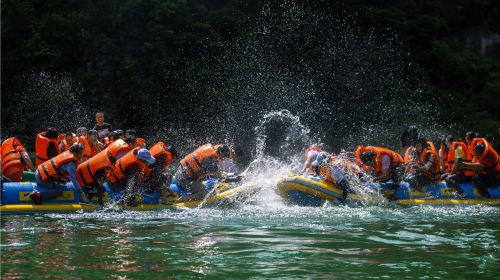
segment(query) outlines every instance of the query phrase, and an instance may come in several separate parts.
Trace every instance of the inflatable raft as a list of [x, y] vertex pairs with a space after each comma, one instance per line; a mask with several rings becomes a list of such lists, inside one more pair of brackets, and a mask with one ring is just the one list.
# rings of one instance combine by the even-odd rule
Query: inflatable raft
[[102, 207], [99, 203], [100, 198], [106, 204], [114, 203], [124, 210], [151, 210], [178, 207], [191, 207], [212, 206], [224, 203], [231, 202], [233, 197], [244, 190], [248, 190], [251, 183], [231, 182], [221, 182], [216, 179], [210, 179], [203, 182], [209, 194], [206, 199], [200, 200], [189, 201], [190, 193], [185, 193], [181, 192], [174, 178], [168, 192], [162, 191], [158, 191], [154, 193], [148, 193], [144, 192], [136, 197], [136, 206], [127, 206], [122, 204], [124, 191], [114, 191], [110, 186], [105, 183], [103, 195], [98, 195], [97, 191], [83, 188], [90, 200], [90, 203], [82, 203], [81, 197], [79, 192], [75, 192], [71, 181], [62, 187], [63, 192], [62, 195], [53, 200], [45, 201], [40, 205], [35, 205], [28, 195], [34, 190], [43, 191], [43, 187], [38, 187], [35, 182], [28, 182], [6, 183], [2, 184], [2, 193], [0, 210], [2, 214], [7, 213], [16, 213], [74, 211], [89, 211], [98, 209]]
[[[277, 193], [291, 203], [306, 206], [318, 206], [323, 205], [326, 201], [335, 202], [345, 201], [348, 203], [354, 201], [364, 201], [366, 197], [349, 191], [344, 198], [344, 191], [333, 184], [319, 177], [303, 175], [290, 175], [279, 180], [277, 187]], [[447, 187], [445, 183], [431, 184], [425, 187], [426, 193], [419, 191], [410, 189], [407, 183], [403, 182], [398, 189], [393, 195], [394, 203], [405, 205], [430, 204], [500, 204], [500, 186], [490, 187], [488, 190], [492, 198], [483, 198], [475, 187], [470, 183], [460, 185], [466, 194], [462, 199], [457, 197], [454, 189]], [[392, 194], [392, 183], [386, 183], [382, 184], [371, 184], [370, 187], [385, 196]]]

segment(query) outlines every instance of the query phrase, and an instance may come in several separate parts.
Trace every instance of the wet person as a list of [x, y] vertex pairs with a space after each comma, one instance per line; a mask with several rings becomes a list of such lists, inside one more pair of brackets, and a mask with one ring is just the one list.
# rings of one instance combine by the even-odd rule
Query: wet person
[[66, 132], [65, 135], [64, 139], [60, 142], [59, 147], [60, 145], [60, 151], [63, 152], [69, 150], [69, 149], [73, 144], [77, 142], [77, 138], [74, 132]]
[[106, 136], [112, 131], [112, 127], [111, 124], [105, 122], [104, 115], [104, 113], [102, 112], [97, 112], [95, 116], [96, 121], [96, 125], [92, 128], [97, 131], [99, 141], [103, 141]]
[[487, 198], [492, 197], [488, 191], [488, 187], [496, 186], [500, 184], [500, 159], [497, 152], [485, 138], [476, 138], [470, 143], [473, 148], [473, 158], [472, 163], [460, 162], [456, 163], [458, 167], [466, 168], [475, 172], [477, 174], [472, 178], [479, 192], [482, 196]]
[[440, 147], [438, 153], [440, 165], [441, 172], [445, 172], [448, 168], [448, 157], [449, 147], [450, 143], [454, 141], [454, 139], [452, 135], [445, 135], [440, 141]]
[[317, 155], [323, 150], [318, 146], [314, 145], [310, 145], [305, 151], [304, 154], [305, 162], [302, 170], [301, 173], [310, 174], [314, 173], [313, 171], [312, 164], [316, 159]]
[[359, 177], [361, 173], [361, 170], [357, 164], [350, 160], [339, 156], [332, 155], [328, 158], [323, 160], [320, 164], [318, 169], [319, 171], [319, 175], [327, 181], [331, 182], [338, 188], [342, 190], [342, 197], [340, 200], [342, 203], [346, 201], [348, 194], [352, 189], [351, 183], [352, 184], [359, 182]]
[[42, 192], [34, 191], [28, 195], [36, 204], [40, 204], [44, 201], [53, 199], [62, 194], [64, 189], [62, 185], [66, 185], [66, 178], [69, 177], [76, 192], [80, 192], [83, 201], [87, 199], [81, 188], [76, 175], [76, 170], [83, 156], [83, 146], [80, 144], [75, 144], [71, 146], [69, 151], [66, 151], [47, 161], [38, 166], [35, 174], [35, 178], [38, 186], [48, 188]]
[[88, 137], [88, 129], [85, 127], [79, 127], [77, 130], [77, 138], [82, 137]]
[[457, 141], [452, 137], [448, 137], [445, 142], [447, 151], [447, 157], [445, 161], [446, 170], [444, 171], [446, 172], [442, 177], [446, 182], [447, 186], [452, 188], [456, 190], [459, 197], [465, 197], [466, 193], [460, 188], [460, 184], [470, 182], [474, 174], [459, 163], [470, 163], [472, 158], [469, 152], [467, 145], [463, 142]]
[[125, 132], [125, 137], [130, 136], [131, 136], [135, 137], [136, 141], [135, 147], [139, 147], [144, 148], [146, 147], [145, 139], [144, 138], [136, 137], [136, 130], [132, 129], [127, 129]]
[[390, 180], [393, 182], [393, 188], [397, 189], [404, 173], [404, 167], [403, 160], [400, 154], [384, 147], [370, 146], [359, 146], [355, 153], [356, 155], [356, 161], [364, 172], [372, 176], [374, 181], [382, 183], [386, 182]]
[[99, 203], [102, 204], [103, 184], [106, 178], [106, 175], [113, 172], [116, 162], [132, 149], [124, 140], [117, 140], [101, 151], [94, 156], [78, 165], [77, 170], [77, 178], [81, 187], [85, 187], [96, 191], [99, 199]]
[[405, 174], [404, 181], [408, 182], [411, 188], [420, 190], [424, 192], [426, 184], [437, 183], [440, 169], [438, 156], [436, 151], [432, 142], [428, 141], [421, 136], [413, 145], [409, 147], [407, 153], [408, 159], [405, 158]]
[[109, 183], [116, 189], [125, 189], [125, 193], [124, 202], [130, 206], [135, 206], [137, 202], [136, 197], [139, 192], [141, 184], [149, 174], [153, 165], [156, 161], [156, 160], [147, 149], [141, 148], [134, 148], [116, 162], [113, 172], [108, 177]]
[[186, 156], [181, 160], [175, 176], [179, 184], [180, 189], [185, 193], [192, 193], [189, 197], [184, 197], [181, 199], [190, 200], [202, 200], [208, 193], [205, 187], [202, 183], [202, 180], [210, 176], [220, 178], [221, 176], [218, 166], [221, 161], [230, 156], [230, 148], [226, 145], [219, 145], [205, 144]]
[[56, 156], [60, 153], [59, 144], [57, 140], [59, 134], [57, 130], [53, 127], [49, 127], [45, 132], [41, 132], [37, 134], [36, 139], [36, 164], [37, 166], [52, 158]]
[[167, 190], [172, 178], [172, 174], [168, 174], [168, 169], [177, 158], [177, 153], [176, 149], [172, 146], [167, 145], [163, 142], [159, 141], [149, 149], [152, 156], [156, 159], [155, 163], [146, 170], [145, 173], [146, 174], [144, 182], [142, 189], [147, 192], [155, 192], [161, 189]]
[[473, 148], [472, 143], [473, 139], [481, 137], [479, 135], [479, 133], [472, 131], [468, 131], [466, 134], [465, 138], [467, 147], [468, 147], [469, 151], [470, 154], [473, 155], [473, 151], [474, 147]]
[[23, 170], [28, 170], [35, 171], [36, 169], [27, 152], [25, 148], [20, 141], [20, 140], [15, 137], [12, 137], [5, 140], [1, 145], [1, 158], [2, 166], [1, 168], [3, 176], [7, 177], [10, 181], [14, 182], [18, 182], [22, 181]]

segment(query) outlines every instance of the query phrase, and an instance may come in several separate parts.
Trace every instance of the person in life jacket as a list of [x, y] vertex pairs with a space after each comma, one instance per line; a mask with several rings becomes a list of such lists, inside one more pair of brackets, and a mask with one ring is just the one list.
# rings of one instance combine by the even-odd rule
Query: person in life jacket
[[57, 140], [58, 134], [57, 129], [50, 127], [45, 132], [41, 132], [37, 134], [36, 139], [36, 164], [37, 166], [50, 159], [56, 156], [60, 153], [58, 142]]
[[134, 148], [116, 162], [113, 172], [107, 181], [116, 189], [125, 189], [125, 201], [127, 205], [134, 206], [136, 202], [135, 198], [139, 191], [142, 183], [144, 182], [156, 160], [147, 149], [141, 148]]
[[85, 161], [89, 159], [94, 156], [105, 148], [103, 144], [102, 143], [98, 141], [97, 132], [96, 130], [91, 130], [87, 132], [88, 137], [82, 136], [78, 137], [78, 142], [83, 144], [84, 148], [83, 160]]
[[85, 127], [79, 127], [77, 130], [77, 136], [78, 138], [83, 137], [88, 137], [88, 129]]
[[455, 163], [459, 167], [466, 168], [475, 172], [477, 174], [472, 178], [481, 195], [488, 198], [492, 196], [488, 191], [488, 187], [495, 186], [500, 184], [500, 159], [497, 152], [485, 138], [476, 138], [470, 143], [473, 147], [473, 156], [472, 163], [460, 162]]
[[12, 137], [7, 139], [2, 143], [1, 148], [2, 175], [9, 179], [10, 181], [14, 182], [18, 182], [22, 181], [23, 170], [28, 170], [35, 171], [36, 169], [34, 165], [24, 147], [20, 141], [16, 137]]
[[470, 131], [468, 131], [465, 136], [465, 138], [466, 144], [469, 150], [469, 152], [472, 156], [474, 153], [474, 146], [472, 146], [472, 141], [476, 138], [480, 138], [480, 136], [478, 132]]
[[451, 135], [446, 135], [441, 139], [440, 143], [440, 147], [438, 153], [441, 171], [441, 172], [445, 172], [448, 168], [448, 160], [449, 144], [454, 141], [453, 136]]
[[219, 178], [221, 177], [218, 166], [222, 160], [230, 156], [230, 148], [226, 145], [219, 145], [205, 144], [186, 156], [181, 160], [175, 176], [179, 184], [179, 189], [184, 193], [190, 193], [190, 197], [183, 196], [181, 200], [202, 200], [208, 193], [205, 187], [202, 183], [202, 180], [208, 176], [213, 176]]
[[135, 137], [136, 140], [135, 147], [145, 148], [146, 146], [145, 140], [144, 138], [136, 137], [136, 131], [137, 130], [131, 129], [127, 129], [125, 132], [125, 137], [130, 136], [131, 136]]
[[172, 146], [167, 145], [163, 142], [159, 141], [148, 150], [156, 160], [154, 164], [149, 167], [145, 168], [149, 169], [144, 172], [148, 176], [145, 176], [144, 184], [142, 184], [142, 189], [147, 192], [155, 192], [160, 189], [167, 190], [171, 182], [172, 176], [171, 174], [167, 173], [167, 170], [177, 158], [177, 153], [176, 149]]
[[313, 169], [311, 167], [312, 163], [315, 161], [317, 156], [322, 150], [319, 146], [315, 145], [311, 145], [305, 150], [304, 154], [305, 162], [302, 170], [301, 173], [309, 174], [313, 173]]
[[[408, 182], [411, 188], [418, 189], [422, 191], [426, 185], [437, 182], [440, 178], [439, 173], [440, 169], [438, 155], [433, 143], [431, 141], [427, 141], [423, 136], [409, 148], [405, 156], [405, 172], [404, 181]], [[406, 159], [407, 155], [408, 159]]]
[[342, 199], [339, 201], [344, 203], [347, 198], [349, 192], [353, 190], [351, 184], [356, 184], [361, 183], [360, 178], [362, 174], [360, 167], [355, 163], [353, 158], [350, 158], [344, 155], [331, 155], [320, 163], [318, 170], [321, 177], [330, 182], [334, 184], [338, 188], [342, 190]]
[[130, 146], [125, 141], [120, 139], [114, 142], [106, 148], [89, 159], [78, 165], [77, 170], [77, 179], [82, 187], [102, 186], [107, 174], [113, 170], [117, 161], [130, 151]]
[[67, 177], [69, 177], [73, 185], [75, 191], [79, 192], [83, 201], [87, 201], [85, 194], [82, 190], [76, 176], [76, 169], [83, 155], [83, 145], [76, 143], [70, 147], [70, 151], [66, 151], [47, 161], [39, 165], [35, 173], [35, 177], [38, 187], [43, 187], [47, 190], [39, 191], [34, 191], [28, 195], [36, 204], [40, 204], [44, 201], [53, 199], [62, 194], [63, 190], [62, 185], [67, 183]]
[[470, 163], [472, 159], [467, 146], [464, 142], [457, 141], [451, 136], [449, 136], [446, 141], [446, 146], [447, 152], [444, 166], [446, 166], [445, 172], [441, 178], [445, 180], [448, 187], [454, 188], [457, 192], [457, 196], [463, 197], [467, 195], [460, 187], [460, 183], [470, 182], [473, 176], [473, 172], [462, 167], [457, 164], [459, 162]]
[[373, 176], [374, 181], [383, 183], [389, 180], [393, 181], [393, 188], [397, 189], [404, 173], [404, 166], [402, 157], [398, 153], [386, 148], [374, 146], [359, 146], [355, 153], [356, 157], [356, 161], [364, 172]]
[[60, 151], [63, 152], [69, 150], [69, 149], [73, 144], [77, 142], [77, 138], [75, 134], [72, 132], [66, 132], [65, 134], [65, 138], [59, 143]]

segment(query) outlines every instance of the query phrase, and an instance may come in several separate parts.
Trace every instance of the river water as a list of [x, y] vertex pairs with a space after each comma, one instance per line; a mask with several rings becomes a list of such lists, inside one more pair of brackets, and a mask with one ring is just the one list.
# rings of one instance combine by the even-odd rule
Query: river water
[[1, 270], [2, 279], [39, 278], [88, 279], [92, 277], [111, 279], [172, 278], [192, 279], [201, 278], [292, 278], [337, 279], [369, 278], [374, 279], [397, 278], [420, 279], [498, 279], [500, 208], [489, 206], [417, 206], [413, 207], [369, 206], [359, 207], [331, 205], [315, 208], [286, 205], [269, 193], [263, 204], [255, 201], [218, 208], [175, 209], [147, 212], [122, 212], [109, 210], [90, 213], [20, 215], [2, 215], [1, 220]]

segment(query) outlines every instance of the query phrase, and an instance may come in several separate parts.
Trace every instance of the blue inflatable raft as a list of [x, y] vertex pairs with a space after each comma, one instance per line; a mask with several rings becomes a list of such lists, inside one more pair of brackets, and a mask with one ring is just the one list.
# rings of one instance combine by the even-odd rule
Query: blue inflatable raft
[[[488, 190], [492, 198], [483, 198], [475, 187], [470, 183], [459, 185], [467, 195], [462, 198], [457, 198], [454, 189], [447, 187], [445, 183], [433, 184], [426, 186], [426, 193], [411, 189], [404, 181], [393, 195], [394, 203], [405, 205], [428, 204], [500, 204], [500, 186], [490, 187]], [[277, 193], [291, 203], [306, 206], [318, 206], [323, 205], [326, 201], [335, 202], [344, 201], [343, 190], [339, 188], [332, 183], [322, 179], [323, 178], [304, 175], [290, 175], [279, 180], [277, 187]], [[375, 191], [379, 192], [384, 195], [392, 193], [392, 183], [385, 183], [383, 184], [371, 184]], [[345, 202], [359, 201], [363, 201], [365, 198], [349, 190]]]
[[[154, 193], [148, 193], [144, 192], [135, 197], [137, 206], [125, 206], [120, 203], [123, 199], [124, 191], [115, 192], [108, 184], [104, 183], [104, 192], [101, 197], [103, 203], [115, 203], [121, 208], [127, 210], [150, 210], [167, 208], [172, 207], [193, 207], [218, 205], [242, 190], [249, 188], [250, 183], [232, 182], [231, 183], [221, 182], [216, 179], [210, 179], [204, 182], [206, 189], [211, 194], [207, 199], [196, 201], [187, 201], [186, 196], [188, 199], [191, 194], [182, 192], [178, 186], [174, 178], [168, 192], [160, 190]], [[43, 187], [38, 187], [35, 182], [19, 182], [15, 183], [2, 183], [1, 204], [0, 209], [1, 213], [38, 212], [75, 211], [81, 210], [88, 211], [98, 209], [102, 207], [98, 202], [99, 198], [96, 191], [84, 189], [90, 199], [90, 203], [82, 203], [81, 197], [79, 192], [75, 192], [72, 183], [68, 183], [62, 187], [63, 191], [62, 195], [53, 200], [45, 201], [40, 205], [35, 205], [28, 195], [34, 190], [43, 191]]]

